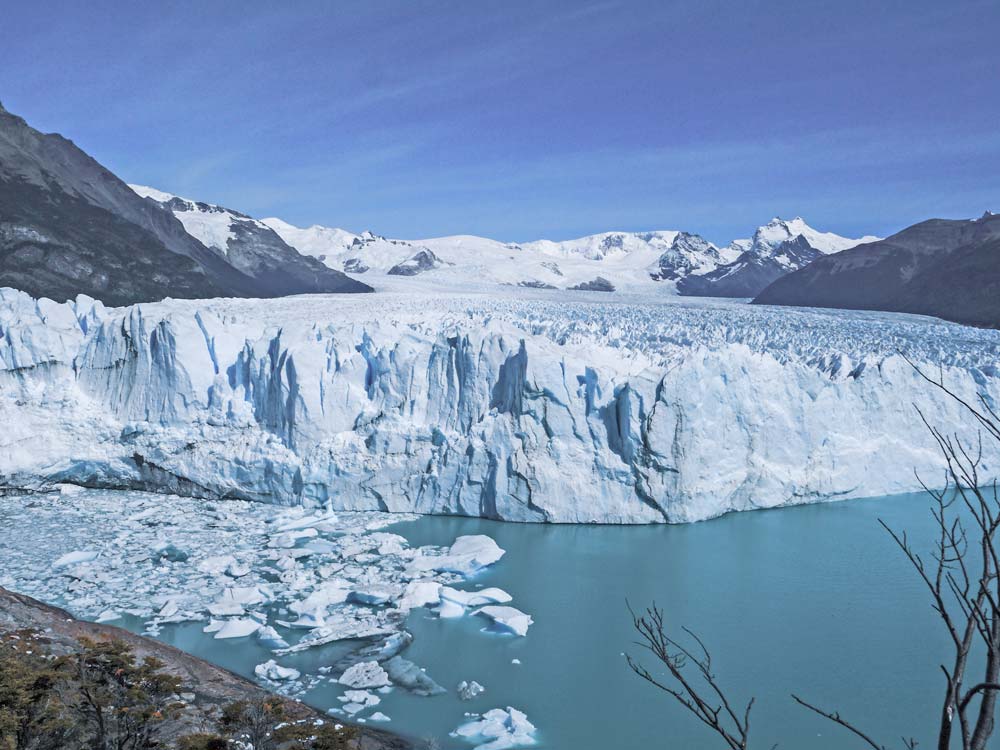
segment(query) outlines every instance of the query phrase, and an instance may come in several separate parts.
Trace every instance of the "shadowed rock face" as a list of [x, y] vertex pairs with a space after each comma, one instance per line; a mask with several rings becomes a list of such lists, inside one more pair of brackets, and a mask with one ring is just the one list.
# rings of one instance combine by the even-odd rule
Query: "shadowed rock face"
[[988, 213], [977, 220], [929, 220], [908, 228], [884, 240], [859, 246], [817, 260], [803, 269], [776, 281], [761, 292], [753, 303], [879, 310], [928, 314], [959, 322], [996, 327], [1000, 326], [1000, 217]]
[[570, 290], [581, 291], [615, 292], [615, 286], [608, 280], [599, 276], [590, 281], [585, 282], [569, 287]]
[[[122, 181], [61, 135], [40, 133], [0, 106], [0, 283], [25, 290], [31, 294], [63, 300], [83, 292], [114, 306], [161, 299], [167, 296], [185, 298], [224, 296], [265, 297], [304, 292], [369, 291], [367, 287], [300, 255], [280, 241], [253, 245], [244, 255], [253, 258], [238, 265], [191, 236], [169, 210], [157, 202], [140, 197]], [[272, 250], [275, 257], [263, 258]]]
[[677, 287], [680, 294], [692, 296], [752, 297], [758, 294], [770, 284], [789, 273], [790, 269], [802, 268], [822, 254], [813, 248], [802, 235], [779, 244], [770, 254], [764, 255], [752, 250], [746, 251], [733, 263], [722, 266], [707, 274], [682, 278], [678, 282]]
[[428, 249], [422, 249], [405, 261], [394, 266], [388, 271], [388, 275], [410, 276], [414, 276], [429, 270], [440, 267], [443, 263], [433, 252]]

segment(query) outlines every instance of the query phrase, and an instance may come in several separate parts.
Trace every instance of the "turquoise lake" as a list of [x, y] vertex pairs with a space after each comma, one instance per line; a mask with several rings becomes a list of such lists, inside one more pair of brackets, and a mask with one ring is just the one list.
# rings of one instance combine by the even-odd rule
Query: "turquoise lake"
[[[407, 623], [416, 640], [404, 654], [450, 691], [447, 695], [423, 699], [397, 692], [384, 697], [379, 709], [393, 718], [385, 727], [418, 738], [435, 738], [441, 748], [469, 747], [447, 736], [467, 712], [510, 706], [523, 710], [538, 728], [539, 747], [581, 750], [621, 748], [714, 749], [721, 745], [707, 729], [629, 671], [622, 652], [640, 655], [625, 602], [640, 608], [655, 601], [666, 610], [670, 624], [693, 628], [712, 650], [716, 673], [734, 701], [756, 698], [750, 730], [756, 747], [840, 749], [861, 746], [844, 731], [792, 703], [792, 691], [846, 716], [890, 747], [903, 735], [917, 737], [928, 747], [943, 690], [937, 664], [947, 653], [947, 642], [918, 579], [877, 519], [907, 530], [918, 545], [930, 543], [932, 521], [926, 496], [911, 495], [734, 514], [707, 522], [677, 526], [556, 526], [506, 524], [475, 519], [428, 517], [391, 528], [415, 544], [449, 544], [458, 534], [489, 534], [508, 552], [502, 560], [471, 583], [505, 588], [535, 621], [526, 638], [484, 633], [482, 618], [440, 619], [418, 608]], [[195, 625], [164, 629], [161, 638], [246, 675], [271, 655], [252, 641], [221, 647]], [[293, 655], [281, 663], [313, 670], [334, 658], [343, 645]], [[478, 680], [487, 691], [473, 702], [460, 702], [453, 689], [460, 680]], [[324, 684], [305, 697], [320, 709], [338, 705], [338, 691]]]

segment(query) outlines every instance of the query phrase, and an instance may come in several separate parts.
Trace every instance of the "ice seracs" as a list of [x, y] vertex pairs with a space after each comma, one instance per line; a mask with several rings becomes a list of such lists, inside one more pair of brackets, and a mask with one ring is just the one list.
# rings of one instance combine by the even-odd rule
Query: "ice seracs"
[[[696, 521], [736, 510], [918, 490], [913, 471], [934, 470], [937, 458], [911, 405], [918, 404], [931, 423], [962, 425], [957, 406], [924, 382], [910, 363], [938, 373], [966, 400], [982, 395], [1000, 402], [1000, 380], [995, 372], [1000, 334], [912, 316], [766, 307], [700, 300], [648, 301], [526, 290], [528, 296], [387, 294], [362, 297], [307, 296], [280, 300], [174, 301], [103, 311], [84, 298], [63, 305], [0, 289], [0, 416], [7, 429], [0, 451], [0, 471], [9, 487], [37, 488], [67, 482], [308, 507], [286, 521], [301, 528], [267, 528], [275, 569], [288, 573], [329, 541], [298, 535], [330, 523], [310, 514], [360, 510], [471, 515], [512, 521], [636, 523]], [[479, 566], [450, 553], [402, 560], [414, 580]], [[177, 538], [150, 538], [150, 554], [163, 542], [190, 553]], [[982, 469], [988, 475], [999, 464], [988, 454]]]

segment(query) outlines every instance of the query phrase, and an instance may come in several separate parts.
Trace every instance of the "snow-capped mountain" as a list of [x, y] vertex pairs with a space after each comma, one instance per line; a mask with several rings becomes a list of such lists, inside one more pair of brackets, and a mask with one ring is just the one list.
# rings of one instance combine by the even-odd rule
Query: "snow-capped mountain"
[[128, 186], [138, 195], [156, 202], [171, 212], [181, 223], [189, 235], [224, 258], [229, 265], [254, 278], [267, 279], [270, 286], [283, 294], [311, 292], [365, 291], [370, 290], [367, 286], [348, 277], [341, 271], [326, 266], [308, 254], [300, 252], [288, 244], [269, 226], [242, 213], [216, 205], [191, 200], [145, 186], [132, 184]]
[[852, 247], [877, 240], [874, 236], [851, 239], [827, 232], [819, 232], [811, 227], [800, 217], [787, 221], [775, 216], [771, 221], [757, 229], [752, 238], [733, 241], [729, 247], [730, 254], [736, 256], [733, 260], [705, 273], [689, 275], [678, 282], [678, 291], [682, 294], [695, 296], [754, 297], [780, 277], [804, 267], [821, 256], [837, 253]]
[[775, 216], [771, 221], [757, 229], [750, 240], [737, 240], [732, 243], [732, 247], [741, 253], [747, 250], [754, 252], [760, 256], [776, 256], [780, 262], [789, 263], [780, 258], [779, 248], [785, 243], [799, 236], [803, 237], [810, 246], [824, 255], [839, 252], [854, 246], [878, 240], [876, 236], [866, 236], [856, 239], [847, 238], [830, 232], [821, 232], [812, 228], [800, 216], [787, 221]]
[[798, 217], [788, 222], [777, 218], [757, 229], [752, 239], [737, 240], [722, 249], [693, 233], [669, 230], [646, 232], [607, 232], [565, 241], [540, 240], [522, 243], [507, 243], [477, 236], [463, 235], [417, 240], [389, 239], [366, 231], [359, 235], [345, 230], [315, 226], [303, 229], [274, 218], [262, 220], [289, 244], [334, 269], [363, 277], [378, 288], [405, 288], [383, 277], [396, 275], [421, 276], [419, 286], [434, 285], [449, 289], [477, 289], [500, 285], [555, 289], [663, 294], [680, 293], [716, 296], [751, 296], [782, 274], [801, 267], [814, 257], [872, 239], [855, 240], [815, 230]]
[[[0, 291], [0, 420], [5, 426], [0, 465], [5, 487], [39, 488], [55, 482], [284, 503], [331, 504], [335, 508], [471, 515], [521, 521], [638, 523], [699, 520], [730, 511], [839, 498], [881, 495], [918, 489], [914, 468], [928, 476], [939, 468], [939, 456], [913, 408], [916, 403], [931, 423], [962, 427], [961, 405], [925, 383], [908, 361], [940, 375], [961, 398], [999, 400], [1000, 333], [915, 317], [749, 306], [728, 301], [587, 299], [568, 293], [421, 293], [298, 297], [273, 300], [175, 300], [110, 310], [87, 298], [61, 305], [8, 289]], [[980, 468], [985, 481], [997, 474], [998, 457], [989, 453]]]

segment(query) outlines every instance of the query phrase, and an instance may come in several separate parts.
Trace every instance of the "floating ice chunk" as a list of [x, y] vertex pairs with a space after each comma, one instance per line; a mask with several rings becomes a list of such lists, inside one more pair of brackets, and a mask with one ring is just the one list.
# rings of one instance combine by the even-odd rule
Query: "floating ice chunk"
[[385, 714], [381, 712], [376, 712], [370, 715], [369, 720], [375, 722], [387, 722], [391, 721], [390, 717]]
[[458, 618], [464, 616], [466, 612], [466, 608], [461, 604], [450, 600], [442, 599], [438, 614], [442, 618]]
[[511, 595], [501, 589], [493, 587], [474, 591], [464, 591], [445, 586], [440, 589], [440, 598], [466, 607], [470, 607], [494, 604], [502, 604], [512, 601]]
[[[340, 640], [371, 638], [377, 636], [388, 636], [395, 632], [395, 628], [388, 626], [384, 621], [374, 617], [359, 617], [353, 614], [338, 613], [331, 614], [322, 626], [314, 629], [297, 643], [287, 649], [283, 649], [278, 653], [292, 653], [306, 650]], [[288, 627], [292, 625], [279, 620], [277, 624]]]
[[260, 628], [257, 632], [256, 636], [260, 644], [264, 647], [273, 650], [288, 648], [289, 644], [272, 626], [266, 626]]
[[86, 489], [78, 485], [61, 483], [55, 485], [55, 488], [59, 491], [62, 496], [71, 496], [79, 494]]
[[384, 667], [389, 677], [394, 684], [405, 688], [418, 695], [429, 696], [442, 694], [446, 691], [414, 663], [399, 656], [395, 656], [384, 663]]
[[300, 675], [299, 671], [295, 669], [281, 666], [274, 660], [270, 660], [256, 666], [254, 671], [258, 678], [275, 682], [293, 680], [299, 679]]
[[249, 564], [241, 562], [234, 561], [227, 566], [225, 570], [226, 574], [234, 578], [240, 578], [249, 574], [252, 568]]
[[486, 691], [484, 687], [476, 681], [468, 681], [462, 680], [457, 687], [457, 693], [460, 699], [464, 701], [469, 701]]
[[400, 610], [407, 612], [412, 609], [437, 604], [440, 599], [441, 584], [431, 580], [415, 580], [408, 583], [402, 598], [397, 605]]
[[296, 620], [290, 621], [279, 620], [276, 622], [284, 627], [299, 629], [317, 629], [325, 627], [325, 607], [318, 607], [310, 612], [302, 612]]
[[246, 637], [255, 633], [262, 627], [260, 623], [254, 620], [247, 618], [237, 618], [226, 621], [215, 635], [215, 639], [225, 639]]
[[290, 531], [277, 534], [270, 539], [268, 546], [272, 548], [289, 548], [294, 547], [299, 539], [308, 538], [312, 538], [318, 536], [318, 531], [314, 528], [306, 528]]
[[203, 633], [215, 633], [220, 631], [225, 625], [227, 621], [221, 620], [210, 619], [209, 624], [203, 627]]
[[114, 621], [120, 619], [122, 615], [117, 611], [109, 609], [100, 613], [96, 620], [97, 623], [104, 623]]
[[175, 598], [169, 598], [156, 615], [161, 618], [168, 618], [174, 616], [179, 610], [179, 605]]
[[516, 665], [521, 665], [521, 660], [517, 658], [515, 658], [511, 660], [511, 664]]
[[338, 517], [334, 512], [325, 511], [297, 518], [292, 518], [285, 520], [276, 520], [275, 530], [278, 532], [288, 532], [302, 529], [311, 528], [321, 525], [338, 523]]
[[348, 601], [361, 604], [373, 606], [377, 606], [386, 604], [397, 593], [387, 586], [377, 584], [357, 588], [350, 592], [347, 598]]
[[187, 552], [181, 549], [172, 543], [162, 542], [154, 546], [153, 550], [154, 556], [162, 560], [166, 560], [172, 562], [184, 562], [188, 560], [189, 556]]
[[511, 748], [526, 747], [538, 744], [533, 735], [536, 730], [524, 713], [508, 706], [507, 710], [493, 709], [485, 713], [477, 720], [462, 725], [451, 735], [476, 745], [476, 750], [507, 750]]
[[372, 707], [381, 703], [381, 698], [370, 691], [364, 690], [346, 690], [343, 695], [338, 697], [338, 700], [345, 703], [353, 703], [360, 704], [364, 707]]
[[[361, 661], [369, 661], [374, 660], [381, 663], [400, 653], [409, 646], [414, 637], [407, 631], [401, 631], [393, 634], [381, 641], [365, 647], [353, 653], [336, 663], [333, 668], [338, 672], [342, 672], [352, 665]], [[329, 671], [330, 667], [324, 668]]]
[[61, 568], [73, 565], [94, 561], [100, 556], [100, 552], [95, 550], [81, 550], [68, 553], [63, 555], [53, 562], [53, 568]]
[[238, 616], [244, 614], [245, 610], [244, 606], [234, 601], [221, 601], [209, 605], [206, 610], [212, 615], [217, 617], [232, 616]]
[[483, 615], [491, 619], [496, 624], [510, 631], [519, 636], [525, 636], [529, 627], [533, 622], [532, 617], [513, 607], [507, 606], [486, 606], [477, 610], [475, 614]]
[[206, 558], [198, 563], [197, 567], [200, 571], [211, 574], [220, 574], [226, 571], [229, 566], [236, 563], [236, 558], [232, 555], [220, 555]]
[[413, 572], [433, 570], [458, 573], [465, 576], [470, 576], [499, 560], [506, 553], [487, 535], [468, 535], [457, 538], [446, 555], [423, 555], [414, 559], [408, 569]]
[[390, 685], [388, 673], [375, 661], [357, 663], [346, 670], [339, 679], [338, 683], [354, 688], [375, 688]]
[[350, 585], [338, 579], [331, 579], [315, 589], [310, 595], [303, 599], [289, 605], [289, 610], [297, 614], [314, 613], [320, 610], [324, 613], [327, 607], [346, 602], [351, 592]]

